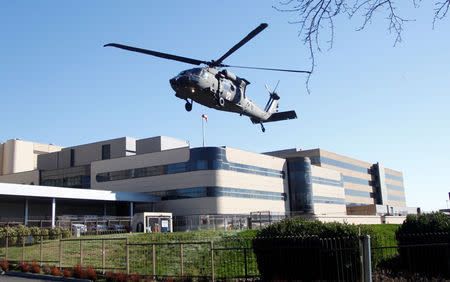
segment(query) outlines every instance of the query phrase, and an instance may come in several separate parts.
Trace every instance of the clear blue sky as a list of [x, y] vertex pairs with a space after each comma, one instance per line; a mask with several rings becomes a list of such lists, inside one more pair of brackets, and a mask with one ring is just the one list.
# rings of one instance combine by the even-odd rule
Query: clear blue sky
[[295, 110], [300, 118], [296, 120], [267, 124], [265, 134], [247, 118], [234, 114], [217, 111], [195, 104], [191, 113], [184, 111], [184, 101], [175, 97], [168, 80], [190, 65], [112, 48], [103, 48], [104, 43], [115, 42], [205, 60], [217, 59], [260, 23], [267, 22], [269, 27], [226, 60], [227, 64], [308, 69], [310, 64], [308, 51], [297, 36], [297, 26], [289, 24], [288, 20], [296, 20], [295, 16], [275, 11], [272, 7], [277, 1], [247, 1], [2, 1], [0, 5], [0, 141], [16, 138], [31, 141], [69, 146], [124, 136], [143, 138], [162, 135], [188, 140], [193, 147], [201, 146], [201, 114], [208, 114], [207, 145], [216, 146], [224, 145], [257, 152], [297, 147], [305, 149], [320, 148], [373, 163], [380, 161], [387, 167], [404, 172], [407, 204], [429, 210], [446, 208], [450, 184], [446, 176], [450, 167], [450, 109], [450, 65], [449, 38], [450, 17], [441, 22], [432, 30], [433, 5], [425, 3], [417, 11], [405, 6], [399, 11], [417, 20], [406, 24], [403, 42], [393, 47], [394, 37], [388, 33], [383, 16], [377, 14], [373, 23], [361, 32], [356, 32], [360, 18], [350, 21], [344, 18], [335, 21], [335, 40], [333, 49], [318, 54], [316, 71], [311, 81], [311, 96], [305, 92], [305, 75], [272, 72], [232, 70], [250, 81], [246, 94], [263, 107], [268, 97], [264, 84], [274, 86], [279, 79], [280, 110]]

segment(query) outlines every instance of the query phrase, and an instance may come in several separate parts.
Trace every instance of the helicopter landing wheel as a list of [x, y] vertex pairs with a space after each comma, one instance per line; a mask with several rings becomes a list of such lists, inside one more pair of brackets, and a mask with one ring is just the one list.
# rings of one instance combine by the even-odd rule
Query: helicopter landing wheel
[[186, 111], [190, 112], [192, 109], [192, 103], [186, 102], [185, 107]]
[[261, 122], [261, 129], [263, 133], [265, 132], [265, 128], [263, 124]]
[[219, 106], [224, 107], [225, 103], [225, 101], [223, 97], [219, 97], [218, 102]]

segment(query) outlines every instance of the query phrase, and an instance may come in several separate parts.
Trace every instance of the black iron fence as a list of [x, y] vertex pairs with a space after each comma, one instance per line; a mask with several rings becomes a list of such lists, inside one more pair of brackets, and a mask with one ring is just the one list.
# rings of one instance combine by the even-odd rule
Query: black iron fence
[[370, 276], [372, 271], [389, 270], [413, 273], [420, 273], [425, 277], [450, 277], [450, 245], [448, 233], [437, 234], [405, 235], [405, 239], [398, 242], [393, 238], [372, 238], [372, 247], [368, 236], [357, 238], [320, 238], [316, 236], [268, 238], [217, 238], [200, 241], [164, 241], [163, 236], [157, 241], [129, 234], [103, 236], [64, 239], [45, 236], [9, 236], [0, 238], [0, 260], [4, 259], [13, 264], [24, 262], [35, 262], [40, 265], [56, 266], [61, 269], [72, 268], [77, 265], [89, 266], [103, 273], [110, 271], [128, 273], [139, 273], [143, 276], [160, 277], [187, 277], [202, 278], [210, 280], [253, 279], [292, 280], [334, 280], [359, 281]]

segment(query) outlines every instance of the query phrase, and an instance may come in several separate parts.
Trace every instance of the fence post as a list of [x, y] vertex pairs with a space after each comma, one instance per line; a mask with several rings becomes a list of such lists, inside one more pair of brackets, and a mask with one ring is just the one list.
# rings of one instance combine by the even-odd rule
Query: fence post
[[8, 240], [9, 242], [8, 229], [10, 228], [6, 228], [5, 241], [5, 259], [7, 262], [8, 258]]
[[244, 260], [245, 274], [245, 278], [247, 282], [248, 269], [247, 268], [247, 250], [244, 246]]
[[152, 244], [152, 258], [153, 274], [153, 279], [156, 279], [156, 257], [155, 244]]
[[129, 257], [129, 239], [127, 236], [126, 241], [126, 274], [128, 275], [130, 272]]
[[183, 245], [181, 242], [180, 247], [180, 257], [181, 269], [181, 273], [182, 277], [184, 275], [183, 260]]
[[62, 234], [60, 234], [59, 239], [59, 269], [62, 269]]
[[105, 274], [105, 241], [106, 240], [102, 239], [102, 273]]
[[211, 280], [214, 281], [215, 281], [214, 264], [214, 242], [212, 241], [210, 242], [211, 262]]
[[40, 235], [40, 267], [42, 267], [43, 255], [43, 235]]
[[371, 258], [371, 250], [370, 235], [362, 235], [364, 236], [360, 236], [360, 255], [362, 259], [361, 268], [361, 277], [362, 281], [369, 282], [373, 281], [372, 280]]
[[80, 245], [80, 266], [82, 266], [83, 262], [83, 251], [82, 244], [82, 240], [81, 238], [79, 239]]
[[21, 261], [24, 262], [25, 260], [25, 237], [23, 234], [22, 239], [22, 256]]

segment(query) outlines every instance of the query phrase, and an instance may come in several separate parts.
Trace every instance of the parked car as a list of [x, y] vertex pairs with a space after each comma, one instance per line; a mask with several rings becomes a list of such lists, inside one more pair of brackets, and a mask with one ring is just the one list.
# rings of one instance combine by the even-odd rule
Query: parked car
[[109, 227], [110, 230], [117, 231], [126, 231], [126, 227], [124, 225], [118, 224], [111, 224]]
[[87, 232], [87, 226], [83, 224], [72, 224], [72, 227], [71, 227], [73, 231], [79, 230], [81, 232]]

